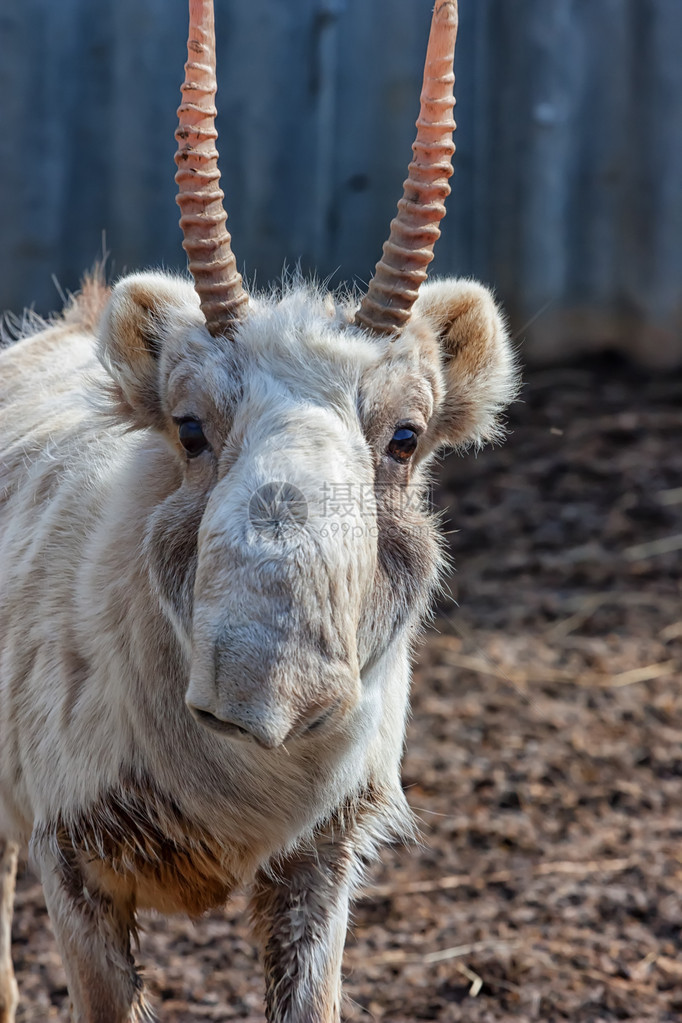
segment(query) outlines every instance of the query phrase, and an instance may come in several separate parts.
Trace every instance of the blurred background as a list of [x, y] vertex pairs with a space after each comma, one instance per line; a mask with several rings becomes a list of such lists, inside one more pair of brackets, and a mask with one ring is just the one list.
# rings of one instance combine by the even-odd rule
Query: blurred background
[[[667, 367], [682, 361], [682, 10], [679, 0], [463, 0], [456, 64], [457, 121], [454, 191], [433, 272], [477, 276], [494, 286], [526, 342], [527, 358], [548, 361], [588, 349], [608, 347], [626, 351], [648, 366]], [[221, 164], [237, 257], [249, 277], [264, 285], [297, 261], [334, 281], [368, 280], [388, 229], [410, 157], [431, 0], [216, 0]], [[60, 305], [53, 275], [63, 289], [76, 289], [81, 273], [100, 255], [104, 232], [113, 273], [151, 265], [184, 266], [174, 199], [174, 132], [186, 38], [186, 0], [3, 0], [0, 12], [0, 89], [3, 99], [0, 279], [0, 311], [32, 305], [43, 314]]]
[[[403, 778], [423, 835], [423, 847], [388, 851], [355, 910], [346, 956], [347, 1020], [525, 1023], [673, 1022], [682, 1018], [682, 4], [679, 0], [460, 0], [455, 176], [433, 272], [477, 277], [493, 286], [509, 314], [523, 366], [523, 394], [510, 410], [506, 444], [465, 458], [447, 457], [435, 475], [434, 504], [443, 517], [451, 561], [435, 621], [419, 645]], [[432, 0], [216, 0], [221, 163], [237, 259], [259, 286], [279, 277], [285, 262], [342, 281], [368, 281], [399, 197], [413, 137]], [[187, 0], [2, 0], [0, 8], [0, 262], [0, 309], [51, 311], [101, 254], [104, 231], [111, 275], [151, 265], [184, 267], [173, 181], [176, 114], [185, 53]], [[139, 958], [162, 1020], [262, 1021], [262, 979], [245, 918], [245, 898], [239, 895], [227, 910], [199, 921], [148, 919]], [[18, 1023], [68, 1019], [68, 996], [39, 888], [27, 872], [20, 882], [13, 936], [22, 1001]]]

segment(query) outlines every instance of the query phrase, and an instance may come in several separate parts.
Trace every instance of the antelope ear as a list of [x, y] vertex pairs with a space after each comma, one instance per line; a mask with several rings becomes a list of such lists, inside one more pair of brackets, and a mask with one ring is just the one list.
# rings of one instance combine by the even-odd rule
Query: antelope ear
[[107, 395], [107, 410], [117, 419], [134, 428], [163, 427], [160, 363], [164, 346], [167, 342], [171, 323], [180, 311], [187, 314], [188, 323], [203, 323], [196, 294], [191, 284], [183, 279], [161, 274], [145, 273], [130, 275], [118, 282], [114, 288], [99, 329], [97, 355], [112, 380]]
[[519, 384], [517, 366], [504, 319], [489, 290], [477, 282], [465, 279], [450, 279], [423, 285], [414, 312], [428, 320], [437, 335], [444, 378], [444, 395], [429, 430], [433, 446], [446, 445], [458, 447], [477, 446], [497, 439], [505, 432], [499, 414], [517, 395]]

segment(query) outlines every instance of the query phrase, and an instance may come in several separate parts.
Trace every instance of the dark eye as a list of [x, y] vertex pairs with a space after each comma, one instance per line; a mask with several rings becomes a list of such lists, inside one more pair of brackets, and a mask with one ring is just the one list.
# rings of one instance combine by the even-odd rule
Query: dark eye
[[188, 418], [180, 421], [178, 427], [178, 437], [189, 458], [194, 458], [203, 452], [209, 445], [203, 431], [201, 423], [195, 419]]
[[417, 448], [418, 438], [416, 431], [408, 427], [401, 427], [396, 430], [388, 446], [388, 453], [396, 460], [400, 462], [406, 462], [413, 454]]

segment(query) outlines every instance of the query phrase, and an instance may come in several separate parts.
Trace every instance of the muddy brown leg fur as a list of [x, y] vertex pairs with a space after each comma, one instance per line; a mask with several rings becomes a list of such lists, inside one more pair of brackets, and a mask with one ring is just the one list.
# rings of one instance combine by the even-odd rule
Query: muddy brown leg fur
[[252, 893], [251, 910], [255, 933], [261, 944], [266, 981], [266, 1017], [269, 1023], [339, 1023], [341, 1004], [341, 963], [347, 926], [350, 879], [353, 853], [345, 844], [323, 841], [313, 851], [298, 853], [277, 864], [272, 874], [260, 872]]
[[76, 853], [67, 847], [56, 850], [49, 841], [35, 841], [31, 843], [32, 855], [39, 869], [49, 914], [67, 977], [73, 1023], [134, 1023], [151, 1018], [142, 993], [142, 982], [136, 970], [130, 947], [131, 932], [135, 929], [134, 906], [127, 900], [116, 900], [107, 894], [85, 884]]

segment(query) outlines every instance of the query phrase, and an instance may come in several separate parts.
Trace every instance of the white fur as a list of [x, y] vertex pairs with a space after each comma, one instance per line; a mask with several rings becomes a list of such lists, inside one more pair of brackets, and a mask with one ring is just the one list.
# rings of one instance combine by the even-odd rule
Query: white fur
[[[146, 797], [145, 827], [168, 835], [191, 863], [205, 843], [217, 847], [225, 884], [254, 884], [256, 929], [264, 943], [294, 943], [303, 980], [291, 991], [266, 955], [272, 1023], [312, 1020], [304, 1006], [317, 1005], [320, 1021], [338, 1020], [338, 974], [349, 894], [365, 854], [408, 820], [399, 774], [408, 691], [410, 643], [438, 573], [438, 543], [427, 514], [382, 504], [383, 484], [393, 497], [420, 483], [427, 459], [440, 444], [478, 443], [496, 433], [498, 412], [513, 392], [513, 365], [504, 326], [487, 291], [466, 281], [425, 287], [409, 326], [397, 343], [373, 338], [350, 325], [351, 307], [300, 287], [276, 299], [258, 299], [234, 343], [209, 338], [192, 288], [183, 280], [148, 274], [122, 280], [108, 302], [97, 339], [76, 320], [53, 326], [0, 352], [0, 839], [31, 844], [69, 975], [77, 1020], [99, 1019], [95, 995], [84, 993], [91, 975], [120, 1008], [120, 1021], [138, 1019], [144, 1009], [125, 950], [136, 907], [173, 908], [182, 896], [137, 865], [138, 849], [122, 848], [123, 869], [109, 847], [118, 826]], [[273, 480], [291, 483], [307, 497], [309, 516], [304, 526], [273, 537], [255, 532], [246, 512], [252, 492]], [[408, 420], [424, 431], [412, 469], [398, 466], [385, 452], [397, 424]], [[189, 461], [184, 457], [172, 417], [199, 417], [212, 449]], [[215, 733], [194, 720], [186, 704], [248, 728], [262, 745]], [[310, 879], [310, 862], [329, 863], [328, 878], [315, 899], [296, 895], [298, 878]], [[89, 948], [73, 948], [84, 911], [74, 885], [90, 892]], [[414, 570], [390, 578], [403, 556], [414, 557]], [[328, 496], [348, 491], [342, 510], [330, 511]], [[303, 731], [324, 710], [332, 715], [317, 731]], [[177, 836], [176, 819], [201, 838]], [[283, 889], [274, 864], [281, 864], [289, 880]], [[258, 910], [288, 900], [287, 910]], [[199, 537], [196, 566], [188, 554]], [[311, 952], [311, 927], [320, 939]]]

